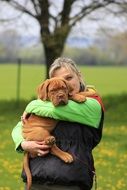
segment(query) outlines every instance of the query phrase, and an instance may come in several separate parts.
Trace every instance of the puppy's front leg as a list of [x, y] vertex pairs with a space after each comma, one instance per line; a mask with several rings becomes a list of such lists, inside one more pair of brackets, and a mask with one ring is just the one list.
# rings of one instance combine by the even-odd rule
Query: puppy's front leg
[[56, 144], [52, 146], [51, 149], [51, 153], [56, 156], [62, 160], [66, 163], [70, 163], [74, 161], [74, 160], [71, 154], [68, 153], [63, 151], [56, 146]]
[[75, 94], [71, 96], [70, 97], [69, 99], [73, 100], [73, 101], [81, 103], [81, 102], [85, 102], [86, 101], [86, 97], [85, 94], [82, 94], [79, 93]]

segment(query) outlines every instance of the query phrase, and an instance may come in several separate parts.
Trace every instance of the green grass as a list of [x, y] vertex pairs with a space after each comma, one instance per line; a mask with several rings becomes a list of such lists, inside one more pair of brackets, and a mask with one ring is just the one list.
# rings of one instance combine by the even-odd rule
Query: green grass
[[[126, 112], [127, 102], [127, 94], [123, 95], [107, 96], [103, 98], [106, 109], [106, 116], [105, 120], [103, 137], [101, 142], [98, 147], [97, 146], [93, 152], [95, 159], [95, 163], [97, 174], [98, 190], [108, 190], [106, 189], [115, 190], [127, 190], [127, 156], [126, 152], [127, 142], [126, 140], [127, 136], [127, 123], [126, 125], [127, 118], [127, 114], [122, 114]], [[0, 175], [2, 180], [0, 180], [0, 190], [23, 190], [23, 184], [20, 177], [22, 165], [22, 154], [19, 154], [14, 151], [14, 145], [11, 138], [11, 132], [13, 128], [20, 119], [20, 117], [28, 101], [21, 101], [19, 107], [16, 107], [16, 102], [11, 100], [9, 101], [0, 101], [0, 129], [1, 133], [0, 138]]]
[[[89, 84], [94, 84], [98, 90], [103, 96], [104, 103], [106, 108], [105, 117], [104, 131], [102, 140], [98, 147], [97, 146], [93, 152], [95, 159], [95, 163], [97, 175], [98, 190], [127, 190], [127, 155], [126, 151], [127, 143], [127, 116], [126, 112], [127, 104], [127, 91], [126, 84], [127, 72], [127, 68], [117, 67], [81, 67], [82, 72], [84, 77]], [[23, 184], [20, 177], [22, 166], [22, 154], [19, 154], [14, 151], [14, 145], [11, 136], [11, 132], [13, 128], [17, 123], [19, 121], [23, 111], [31, 97], [35, 95], [35, 91], [36, 87], [44, 77], [45, 72], [44, 67], [40, 65], [32, 66], [26, 65], [22, 66], [21, 87], [21, 98], [27, 100], [21, 100], [19, 106], [17, 106], [16, 101], [16, 79], [17, 81], [16, 72], [16, 65], [0, 65], [0, 84], [1, 88], [0, 99], [0, 154], [0, 190], [23, 190]]]
[[81, 70], [83, 74], [84, 78], [88, 84], [94, 84], [97, 89], [101, 95], [115, 94], [119, 94], [122, 93], [127, 92], [126, 82], [127, 78], [127, 67], [94, 67], [90, 66], [92, 67], [83, 67]]
[[[81, 67], [82, 74], [87, 84], [91, 84], [95, 85], [95, 86], [101, 95], [114, 94], [118, 94], [122, 93], [127, 92], [126, 84], [127, 76], [127, 67]], [[36, 64], [38, 65], [22, 65], [21, 68], [21, 73], [20, 94], [20, 98], [23, 99], [28, 99], [28, 101], [31, 97], [35, 96], [36, 92], [37, 85], [45, 78], [45, 69], [44, 65], [40, 65]], [[0, 86], [1, 88], [0, 99], [16, 99], [17, 97], [17, 65], [11, 64], [1, 64], [0, 67]]]
[[0, 138], [0, 174], [1, 178], [0, 183], [0, 190], [17, 190], [17, 189], [21, 190], [23, 185], [20, 185], [21, 183], [20, 175], [22, 166], [21, 162], [22, 158], [22, 156], [14, 151], [14, 145], [11, 138], [11, 133], [12, 129], [15, 125], [19, 119], [23, 108], [17, 109], [15, 105], [16, 105], [14, 101], [1, 101], [0, 104], [0, 133], [1, 131]]
[[127, 162], [127, 156], [126, 152], [127, 142], [126, 140], [127, 136], [127, 125], [115, 126], [112, 124], [110, 127], [104, 128], [104, 133], [103, 138], [100, 144], [94, 151], [95, 164], [97, 173], [98, 185], [98, 190], [104, 190], [108, 189], [113, 190], [126, 190], [127, 188]]
[[[37, 85], [41, 83], [42, 80], [44, 80], [45, 74], [45, 68], [41, 65], [22, 65], [21, 68], [20, 88], [20, 98], [25, 99], [29, 99], [33, 96], [35, 96], [36, 92]], [[1, 88], [0, 99], [16, 99], [17, 97], [17, 73], [18, 69], [17, 65], [11, 64], [6, 64], [4, 65], [0, 65], [0, 84]]]

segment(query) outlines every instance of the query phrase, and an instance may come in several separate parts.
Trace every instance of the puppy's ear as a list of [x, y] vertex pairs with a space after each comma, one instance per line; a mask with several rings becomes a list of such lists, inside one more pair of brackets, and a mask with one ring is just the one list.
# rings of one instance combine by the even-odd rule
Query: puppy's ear
[[49, 84], [49, 80], [48, 78], [45, 82], [44, 80], [44, 83], [40, 84], [37, 90], [38, 98], [45, 101], [46, 100], [48, 100], [48, 88]]

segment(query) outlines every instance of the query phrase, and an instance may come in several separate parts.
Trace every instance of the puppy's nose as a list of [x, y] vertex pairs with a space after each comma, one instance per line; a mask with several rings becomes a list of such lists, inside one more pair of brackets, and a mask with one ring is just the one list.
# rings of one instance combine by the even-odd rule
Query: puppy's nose
[[64, 96], [64, 94], [60, 93], [62, 94], [58, 94], [59, 99], [60, 98], [63, 98]]
[[67, 103], [65, 101], [61, 100], [59, 103], [59, 105], [66, 105]]

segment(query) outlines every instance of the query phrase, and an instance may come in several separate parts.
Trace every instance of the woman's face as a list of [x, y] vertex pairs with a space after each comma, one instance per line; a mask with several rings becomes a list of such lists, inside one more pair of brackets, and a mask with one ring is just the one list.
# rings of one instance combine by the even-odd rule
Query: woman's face
[[56, 77], [61, 77], [68, 81], [72, 86], [74, 88], [73, 92], [74, 94], [79, 92], [80, 88], [80, 80], [78, 75], [70, 69], [64, 68], [66, 67], [62, 67], [60, 68], [55, 71], [53, 76]]

